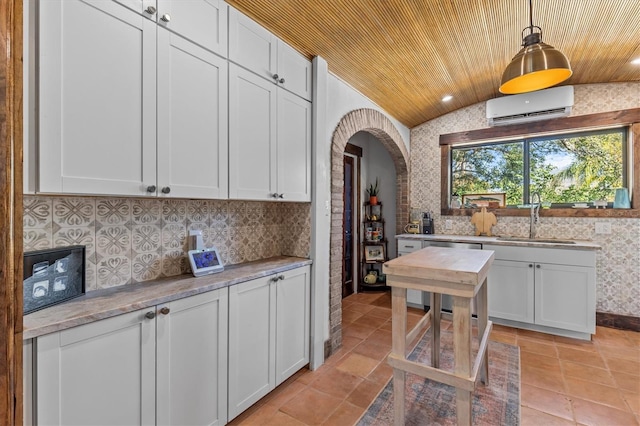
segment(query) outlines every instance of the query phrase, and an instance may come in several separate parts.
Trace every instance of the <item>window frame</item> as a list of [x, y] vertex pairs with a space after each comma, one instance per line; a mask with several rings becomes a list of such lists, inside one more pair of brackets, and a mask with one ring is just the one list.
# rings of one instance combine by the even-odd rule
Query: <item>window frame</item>
[[[537, 142], [543, 142], [556, 139], [567, 139], [614, 133], [622, 133], [622, 182], [628, 182], [629, 170], [629, 146], [628, 142], [629, 136], [629, 126], [614, 126], [604, 128], [594, 129], [583, 131], [577, 131], [571, 130], [567, 132], [521, 137], [516, 137], [498, 141], [488, 141], [472, 143], [461, 145], [449, 145], [451, 150], [457, 149], [474, 148], [489, 148], [496, 146], [509, 144], [520, 145], [522, 148], [523, 172], [523, 181], [522, 185], [523, 195], [523, 199], [517, 204], [528, 204], [528, 200], [531, 195], [531, 170], [530, 166], [531, 156], [531, 145]], [[553, 208], [571, 208], [574, 203], [554, 203]], [[450, 155], [450, 177], [449, 184], [452, 185], [453, 181], [451, 174], [453, 167], [453, 155]], [[505, 208], [516, 208], [513, 204]], [[575, 202], [585, 202], [580, 199]]]
[[[562, 118], [545, 121], [467, 131], [440, 135], [439, 142], [441, 149], [441, 216], [470, 216], [478, 209], [451, 209], [449, 205], [451, 193], [450, 187], [451, 177], [451, 150], [453, 146], [473, 143], [506, 141], [516, 139], [532, 139], [560, 134], [588, 132], [616, 127], [628, 127], [627, 140], [627, 151], [632, 156], [627, 161], [627, 171], [630, 175], [631, 209], [580, 209], [566, 208], [540, 209], [540, 215], [551, 217], [605, 217], [640, 218], [640, 108], [630, 109]], [[499, 216], [529, 216], [529, 211], [525, 209], [495, 208], [487, 210]]]

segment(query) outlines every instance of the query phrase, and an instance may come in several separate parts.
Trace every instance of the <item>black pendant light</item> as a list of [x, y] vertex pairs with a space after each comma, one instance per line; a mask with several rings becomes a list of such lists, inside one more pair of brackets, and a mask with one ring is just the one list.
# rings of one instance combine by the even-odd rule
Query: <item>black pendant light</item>
[[[542, 31], [540, 27], [533, 25], [532, 12], [533, 14], [532, 0], [530, 0], [530, 26], [522, 30], [523, 39], [522, 48], [514, 57], [503, 73], [499, 92], [507, 94], [513, 94], [529, 92], [547, 88], [563, 82], [573, 74], [568, 60], [565, 55], [551, 46], [542, 42]], [[524, 34], [528, 30], [530, 34]]]

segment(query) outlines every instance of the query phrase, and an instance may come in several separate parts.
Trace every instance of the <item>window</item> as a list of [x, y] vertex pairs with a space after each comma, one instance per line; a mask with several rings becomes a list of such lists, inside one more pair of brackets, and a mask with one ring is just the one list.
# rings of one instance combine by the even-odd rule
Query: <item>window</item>
[[565, 134], [513, 140], [451, 147], [451, 191], [458, 194], [506, 193], [506, 206], [516, 206], [530, 203], [530, 195], [537, 191], [544, 202], [551, 202], [554, 207], [566, 207], [572, 204], [606, 200], [610, 203], [614, 200], [615, 189], [627, 186], [627, 128], [617, 128], [598, 131]]

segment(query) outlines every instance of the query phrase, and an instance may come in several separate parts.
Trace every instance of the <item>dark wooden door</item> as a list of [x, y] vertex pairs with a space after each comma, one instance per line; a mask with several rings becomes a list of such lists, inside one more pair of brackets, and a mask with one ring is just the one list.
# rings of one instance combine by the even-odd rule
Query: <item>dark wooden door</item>
[[344, 155], [344, 183], [343, 200], [344, 204], [343, 217], [343, 253], [342, 298], [354, 293], [354, 282], [356, 275], [354, 265], [354, 238], [357, 234], [354, 221], [354, 204], [354, 200], [355, 192], [354, 188], [355, 158]]

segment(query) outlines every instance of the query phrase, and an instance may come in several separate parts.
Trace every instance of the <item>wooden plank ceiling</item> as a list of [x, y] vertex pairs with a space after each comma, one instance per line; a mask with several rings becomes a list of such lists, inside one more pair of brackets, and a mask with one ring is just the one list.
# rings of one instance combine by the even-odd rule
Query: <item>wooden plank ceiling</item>
[[[230, 4], [254, 19], [309, 58], [319, 55], [327, 61], [331, 72], [374, 101], [394, 117], [410, 128], [451, 111], [499, 96], [498, 88], [503, 70], [520, 48], [522, 29], [529, 25], [529, 2], [525, 0], [226, 0]], [[640, 0], [533, 0], [533, 24], [542, 27], [544, 42], [557, 48], [569, 58], [574, 74], [565, 84], [640, 81], [640, 66], [629, 63], [640, 56]], [[447, 94], [453, 95], [454, 99], [445, 104], [440, 99]]]

